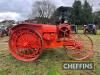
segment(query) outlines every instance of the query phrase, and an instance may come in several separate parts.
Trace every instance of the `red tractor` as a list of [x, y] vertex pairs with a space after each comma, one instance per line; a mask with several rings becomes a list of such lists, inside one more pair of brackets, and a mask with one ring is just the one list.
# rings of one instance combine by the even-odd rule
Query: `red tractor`
[[65, 48], [66, 54], [72, 58], [76, 60], [83, 60], [88, 58], [92, 56], [93, 52], [93, 45], [92, 41], [88, 36], [84, 35], [72, 34], [71, 31], [71, 26], [68, 24], [63, 24], [56, 26], [56, 25], [40, 24], [31, 24], [27, 23], [25, 24], [20, 24], [16, 26], [15, 26], [10, 30], [11, 36], [10, 34], [9, 45], [10, 51], [11, 53], [16, 59], [24, 61], [31, 61], [35, 60], [39, 57], [42, 52], [44, 48], [53, 48], [61, 46], [64, 46]]

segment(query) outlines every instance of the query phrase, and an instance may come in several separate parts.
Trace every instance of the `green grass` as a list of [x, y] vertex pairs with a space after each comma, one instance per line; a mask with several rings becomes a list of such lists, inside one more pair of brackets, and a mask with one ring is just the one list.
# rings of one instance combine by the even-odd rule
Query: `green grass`
[[[0, 75], [100, 75], [100, 35], [96, 35], [88, 34], [88, 36], [90, 36], [94, 43], [94, 48], [95, 52], [93, 58], [92, 58], [89, 60], [87, 61], [95, 61], [96, 65], [96, 69], [93, 71], [88, 71], [72, 70], [73, 71], [69, 70], [63, 70], [62, 67], [62, 62], [65, 61], [71, 61], [71, 59], [69, 59], [65, 53], [64, 48], [62, 47], [55, 48], [49, 49], [45, 49], [42, 54], [37, 61], [28, 62], [24, 62], [17, 60], [9, 53], [8, 46], [6, 43], [7, 43], [7, 39], [8, 39], [7, 37], [1, 38], [0, 43], [4, 43], [5, 44], [0, 44]], [[82, 31], [78, 31], [81, 33], [82, 33]], [[99, 30], [98, 32], [100, 32]]]

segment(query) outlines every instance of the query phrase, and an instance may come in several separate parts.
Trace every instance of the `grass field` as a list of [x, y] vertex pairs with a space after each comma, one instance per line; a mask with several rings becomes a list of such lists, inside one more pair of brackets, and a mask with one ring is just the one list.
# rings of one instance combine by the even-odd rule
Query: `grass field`
[[[88, 36], [90, 36], [93, 41], [94, 45], [94, 54], [93, 58], [92, 58], [89, 60], [87, 61], [94, 61], [96, 65], [96, 66], [95, 70], [83, 70], [85, 71], [77, 70], [62, 70], [62, 62], [64, 61], [68, 61], [72, 60], [70, 59], [66, 56], [64, 49], [63, 51], [63, 47], [56, 48], [50, 49], [45, 49], [42, 54], [37, 61], [29, 62], [23, 62], [15, 59], [9, 52], [7, 41], [8, 41], [8, 37], [1, 38], [0, 41], [0, 75], [100, 75], [100, 34], [96, 35], [88, 34]], [[100, 31], [97, 32], [100, 33]]]

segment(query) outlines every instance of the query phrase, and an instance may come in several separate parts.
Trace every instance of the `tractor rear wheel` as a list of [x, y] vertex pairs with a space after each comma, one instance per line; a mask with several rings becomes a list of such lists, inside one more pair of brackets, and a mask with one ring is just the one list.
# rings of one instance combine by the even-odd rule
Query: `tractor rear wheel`
[[72, 59], [77, 60], [83, 60], [89, 58], [93, 55], [93, 43], [91, 39], [91, 38], [86, 35], [82, 34], [83, 35], [78, 34], [74, 34], [72, 35], [70, 40], [72, 40], [76, 43], [80, 43], [81, 47], [80, 48], [75, 46], [65, 46], [65, 49], [68, 56], [69, 57]]
[[26, 26], [22, 27], [16, 28], [14, 32], [10, 35], [9, 44], [10, 51], [11, 53], [16, 59], [24, 61], [32, 61], [38, 58], [39, 56], [42, 52], [42, 46], [43, 48], [42, 43], [43, 45], [42, 41], [43, 43], [41, 35], [35, 30], [29, 26], [24, 27]]

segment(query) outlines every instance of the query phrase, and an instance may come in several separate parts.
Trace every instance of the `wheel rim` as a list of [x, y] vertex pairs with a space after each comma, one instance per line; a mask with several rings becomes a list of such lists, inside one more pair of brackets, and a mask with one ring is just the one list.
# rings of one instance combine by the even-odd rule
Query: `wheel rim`
[[75, 40], [74, 41], [82, 44], [82, 47], [80, 48], [73, 46], [65, 46], [66, 51], [68, 56], [69, 57], [75, 60], [83, 60], [91, 57], [93, 53], [93, 43], [91, 39], [91, 38], [86, 35], [82, 34], [84, 35], [73, 34], [71, 38], [71, 40]]
[[10, 51], [13, 56], [19, 60], [26, 61], [30, 61], [34, 60], [38, 58], [42, 51], [42, 39], [40, 35], [33, 29], [29, 28], [19, 28], [21, 29], [17, 30], [12, 34], [11, 34], [9, 42]]

